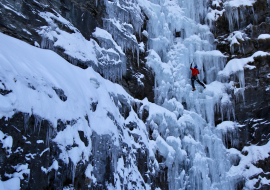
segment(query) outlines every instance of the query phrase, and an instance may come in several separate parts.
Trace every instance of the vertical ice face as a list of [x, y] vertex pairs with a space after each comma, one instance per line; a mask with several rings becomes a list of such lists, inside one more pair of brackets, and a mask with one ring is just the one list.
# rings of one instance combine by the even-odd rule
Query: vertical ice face
[[196, 22], [199, 23], [203, 22], [205, 17], [207, 13], [207, 9], [209, 5], [207, 4], [211, 1], [207, 0], [179, 0], [177, 1], [180, 7], [185, 9], [185, 17], [186, 15], [189, 19], [190, 18]]
[[[230, 160], [226, 153], [226, 149], [222, 140], [222, 135], [215, 130], [215, 113], [220, 113], [222, 120], [227, 120], [234, 119], [234, 112], [231, 94], [232, 84], [219, 82], [219, 71], [223, 71], [226, 61], [226, 57], [219, 51], [215, 50], [214, 37], [209, 28], [204, 22], [210, 1], [206, 0], [176, 0], [172, 1], [166, 0], [153, 0], [149, 1], [137, 0], [142, 10], [149, 19], [147, 23], [148, 41], [148, 48], [147, 65], [152, 68], [155, 74], [155, 102], [173, 113], [175, 116], [168, 116], [149, 110], [150, 114], [148, 121], [153, 132], [156, 145], [153, 152], [158, 151], [167, 160], [164, 163], [168, 168], [169, 189], [235, 189], [237, 180], [226, 176], [231, 166]], [[192, 93], [190, 64], [198, 65], [199, 75], [199, 79], [208, 86], [205, 90], [195, 82], [196, 91]], [[179, 34], [175, 37], [176, 32]]]
[[[216, 80], [218, 71], [223, 69], [227, 58], [220, 52], [215, 50], [214, 37], [208, 26], [197, 23], [194, 15], [190, 18], [186, 16], [189, 11], [188, 7], [193, 10], [196, 2], [184, 4], [184, 0], [180, 2], [176, 1], [148, 1], [144, 2], [140, 1], [138, 2], [149, 19], [147, 27], [148, 28], [149, 40], [148, 48], [150, 49], [147, 59], [148, 60], [147, 64], [152, 67], [156, 75], [155, 99], [158, 104], [162, 105], [174, 97], [181, 103], [185, 103], [191, 109], [193, 109], [202, 114], [211, 112], [203, 106], [202, 108], [190, 93], [191, 88], [190, 81], [190, 63], [193, 63], [193, 67], [197, 65], [200, 73], [198, 78], [208, 84]], [[221, 101], [222, 91], [218, 98], [211, 98], [215, 100], [213, 106]], [[204, 9], [208, 7], [204, 7], [198, 11], [201, 15], [205, 15]], [[180, 37], [176, 38], [174, 36], [176, 32], [180, 32]], [[207, 5], [209, 1], [201, 1], [202, 5]], [[200, 99], [207, 99], [203, 93]], [[207, 121], [214, 120], [208, 117]], [[211, 96], [211, 92], [207, 95]], [[203, 100], [204, 102], [209, 100]]]

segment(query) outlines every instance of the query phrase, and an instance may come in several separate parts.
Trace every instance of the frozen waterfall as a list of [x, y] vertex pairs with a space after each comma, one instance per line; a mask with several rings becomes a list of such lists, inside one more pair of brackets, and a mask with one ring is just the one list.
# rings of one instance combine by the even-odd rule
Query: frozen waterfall
[[[204, 190], [215, 189], [222, 190], [236, 189], [239, 176], [235, 176], [229, 175], [229, 171], [232, 165], [230, 157], [224, 145], [223, 134], [215, 126], [215, 112], [220, 113], [223, 120], [227, 120], [234, 119], [234, 113], [233, 102], [231, 101], [233, 88], [232, 83], [224, 82], [219, 75], [219, 72], [223, 70], [226, 62], [226, 57], [220, 51], [215, 50], [214, 37], [210, 30], [209, 26], [203, 24], [206, 15], [209, 2], [208, 0], [154, 0], [148, 1], [138, 0], [139, 4], [149, 19], [147, 26], [148, 35], [148, 43], [149, 53], [147, 57], [147, 65], [152, 68], [155, 74], [155, 102], [165, 108], [174, 113], [176, 117], [170, 116], [166, 116], [160, 117], [161, 113], [150, 112], [151, 117], [147, 118], [150, 125], [150, 131], [153, 131], [154, 144], [153, 149], [159, 151], [166, 159], [165, 163], [168, 168], [169, 189], [188, 189], [192, 190], [199, 189]], [[197, 65], [200, 73], [198, 78], [205, 83], [207, 87], [204, 91], [201, 86], [196, 85], [196, 91], [192, 92], [190, 76], [191, 76], [190, 64]], [[179, 32], [181, 36], [177, 37], [174, 36], [175, 32]]]

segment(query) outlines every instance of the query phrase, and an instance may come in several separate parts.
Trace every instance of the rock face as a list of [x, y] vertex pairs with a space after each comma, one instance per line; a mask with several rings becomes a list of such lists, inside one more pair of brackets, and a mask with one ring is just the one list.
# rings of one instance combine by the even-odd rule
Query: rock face
[[[235, 8], [244, 15], [241, 16], [246, 19], [239, 20], [239, 28], [236, 21], [232, 33], [239, 30], [245, 38], [241, 40], [237, 37], [238, 43], [231, 44], [228, 40], [229, 32], [228, 28], [222, 28], [221, 23], [225, 24], [222, 26], [227, 26], [225, 14], [217, 20], [217, 29], [216, 38], [219, 39], [217, 46], [218, 49], [229, 57], [228, 60], [236, 57], [240, 59], [243, 58], [248, 57], [257, 51], [262, 51], [269, 52], [269, 38], [264, 39], [258, 38], [261, 34], [269, 34], [270, 30], [269, 19], [269, 12], [270, 10], [266, 1], [258, 1], [251, 7], [244, 7], [246, 6]], [[269, 62], [270, 56], [257, 57], [251, 64], [256, 67], [253, 69], [245, 69], [245, 85], [244, 98], [242, 97], [235, 101], [235, 110], [236, 120], [243, 124], [248, 123], [247, 118], [252, 118], [252, 120], [261, 119], [269, 120], [270, 115], [269, 114], [269, 77], [270, 67]], [[248, 9], [254, 9], [252, 13]]]
[[[82, 120], [87, 122], [90, 129], [91, 115], [86, 115], [82, 118], [67, 120], [58, 119], [56, 125], [38, 115], [15, 110], [13, 116], [0, 118], [0, 146], [0, 171], [1, 181], [6, 181], [13, 177], [20, 177], [20, 189], [108, 189], [112, 187], [118, 187], [122, 189], [173, 189], [177, 187], [186, 187], [190, 190], [194, 180], [202, 182], [204, 178], [202, 173], [198, 173], [195, 178], [189, 179], [183, 171], [179, 178], [181, 184], [173, 185], [168, 182], [174, 180], [172, 167], [178, 163], [169, 164], [165, 155], [170, 153], [160, 151], [159, 147], [155, 147], [156, 152], [151, 152], [149, 146], [144, 139], [147, 133], [149, 143], [159, 138], [161, 147], [165, 144], [165, 140], [160, 140], [157, 128], [166, 132], [164, 136], [167, 142], [179, 142], [166, 136], [171, 132], [165, 127], [178, 125], [177, 120], [185, 114], [178, 110], [177, 116], [163, 113], [157, 113], [155, 118], [149, 117], [150, 108], [149, 103], [155, 101], [155, 77], [152, 69], [147, 66], [146, 62], [148, 40], [147, 35], [143, 33], [147, 28], [148, 17], [140, 11], [134, 1], [127, 1], [123, 0], [119, 2], [92, 0], [83, 1], [79, 0], [36, 1], [4, 0], [0, 2], [0, 32], [24, 41], [34, 46], [52, 50], [72, 64], [85, 69], [91, 67], [103, 77], [119, 84], [133, 97], [140, 100], [129, 100], [127, 95], [109, 93], [110, 98], [120, 114], [118, 119], [109, 110], [106, 114], [118, 131], [117, 136], [102, 134], [93, 131], [89, 137], [81, 128], [75, 131], [77, 138], [59, 147], [59, 134], [63, 134]], [[233, 96], [235, 120], [243, 126], [237, 129], [237, 144], [234, 134], [227, 133], [225, 147], [238, 149], [243, 155], [247, 154], [244, 148], [253, 145], [263, 146], [269, 142], [270, 110], [270, 55], [254, 57], [253, 69], [245, 68], [243, 95], [236, 95], [232, 92], [227, 92]], [[210, 8], [220, 11], [226, 9], [213, 25], [213, 33], [216, 39], [217, 49], [227, 56], [228, 61], [236, 58], [240, 59], [252, 56], [257, 51], [270, 52], [270, 38], [264, 38], [259, 35], [270, 33], [270, 6], [266, 0], [258, 0], [251, 6], [242, 6], [232, 9], [226, 7], [222, 4]], [[259, 189], [269, 189], [270, 185], [261, 183], [263, 178], [269, 179], [270, 162], [269, 157], [252, 164], [264, 170], [252, 177], [257, 180], [255, 187]], [[189, 157], [195, 150], [187, 148], [189, 142], [187, 138], [183, 145], [188, 152], [173, 152], [178, 156], [185, 160], [178, 170], [192, 170]], [[82, 160], [76, 160], [76, 166], [73, 159], [63, 154], [82, 146], [90, 150], [91, 154], [85, 156], [83, 151], [80, 156]], [[188, 123], [184, 131], [178, 136], [185, 135], [194, 137], [203, 130], [195, 131], [193, 124]], [[69, 97], [61, 88], [53, 87], [53, 91], [62, 102], [69, 101]], [[1, 81], [0, 92], [3, 97], [12, 93], [12, 89], [6, 88], [5, 81]], [[73, 46], [69, 44], [70, 40], [82, 40], [84, 46], [75, 45], [75, 54], [70, 53]], [[235, 19], [230, 23], [230, 15], [226, 14], [236, 10], [241, 14], [241, 18]], [[94, 100], [89, 107], [91, 112], [98, 112], [100, 102]], [[235, 81], [235, 86], [240, 87], [241, 83], [235, 75], [230, 75], [230, 81]], [[90, 82], [98, 89], [100, 84], [95, 78], [90, 78]], [[215, 113], [215, 125], [222, 121], [220, 113]], [[237, 189], [242, 189], [245, 179], [236, 182]], [[94, 51], [98, 58], [88, 57], [84, 53]], [[13, 139], [11, 148], [3, 146], [9, 139]], [[205, 147], [206, 157], [210, 157], [209, 148]], [[118, 22], [124, 23], [121, 28], [116, 27]], [[28, 84], [28, 88], [36, 90], [35, 86]], [[232, 43], [232, 38], [237, 39], [237, 43]], [[94, 33], [100, 27], [100, 34]], [[198, 190], [204, 187], [195, 185]], [[147, 131], [141, 128], [141, 122]], [[118, 169], [118, 162], [123, 167]], [[144, 48], [138, 45], [144, 43]], [[145, 104], [145, 98], [150, 101]], [[213, 175], [207, 177], [214, 179]], [[173, 133], [178, 134], [177, 130]]]
[[[19, 39], [21, 39], [33, 45], [36, 40], [41, 45], [41, 36], [38, 34], [37, 29], [42, 26], [47, 25], [47, 21], [36, 13], [43, 12], [49, 12], [60, 13], [68, 20], [77, 28], [79, 29], [82, 34], [85, 38], [89, 39], [94, 31], [95, 27], [102, 26], [102, 21], [101, 19], [104, 13], [105, 6], [99, 3], [96, 7], [95, 5], [95, 1], [88, 1], [84, 2], [76, 1], [55, 1], [51, 2], [47, 1], [39, 1], [41, 2], [33, 1], [26, 2], [20, 1], [3, 1], [1, 4], [1, 14], [6, 16], [1, 17], [1, 32], [9, 34]], [[73, 31], [69, 30], [68, 26], [62, 25], [61, 28], [62, 29], [72, 33]], [[14, 10], [6, 8], [7, 5], [14, 7]]]
[[[270, 57], [268, 55], [253, 59], [255, 61], [248, 64], [256, 66], [254, 69], [244, 69], [245, 88], [243, 96], [235, 100], [235, 113], [236, 121], [237, 121], [244, 126], [238, 131], [239, 137], [239, 142], [238, 146], [231, 146], [241, 151], [244, 146], [257, 145], [263, 145], [267, 144], [269, 137], [270, 104], [269, 93], [270, 77], [269, 79], [270, 67]], [[244, 6], [233, 8], [241, 14], [241, 19], [234, 18], [235, 22], [231, 25], [231, 30], [229, 30], [228, 15], [226, 18], [226, 14], [219, 18], [216, 24], [216, 31], [215, 35], [218, 40], [217, 47], [221, 52], [228, 56], [228, 60], [235, 58], [243, 58], [248, 57], [258, 51], [269, 52], [269, 38], [261, 38], [260, 35], [265, 34], [269, 34], [270, 30], [269, 15], [270, 11], [268, 2], [265, 0], [258, 0], [251, 6]], [[269, 158], [258, 161], [255, 165], [263, 169], [264, 171], [253, 177], [259, 179], [255, 187], [259, 189], [268, 189], [270, 184], [259, 185], [261, 177], [270, 178], [264, 173], [269, 170], [268, 161], [269, 163]], [[238, 43], [233, 43], [229, 40], [229, 35], [235, 35], [237, 32], [241, 32], [241, 37], [236, 37]], [[229, 140], [233, 141], [235, 140], [231, 139]]]
[[[56, 142], [50, 140], [55, 138], [57, 133], [63, 132], [67, 127], [75, 125], [77, 120], [65, 121], [58, 120], [57, 125], [57, 130], [54, 129], [49, 121], [44, 120], [36, 115], [30, 115], [25, 113], [17, 112], [10, 119], [2, 118], [0, 123], [1, 131], [7, 135], [5, 138], [12, 136], [13, 142], [11, 149], [1, 149], [1, 181], [9, 180], [11, 174], [17, 173], [21, 180], [21, 189], [61, 189], [65, 188], [84, 189], [106, 189], [108, 184], [115, 184], [115, 163], [120, 157], [127, 166], [138, 166], [138, 170], [141, 174], [134, 174], [132, 169], [128, 175], [141, 175], [145, 177], [140, 181], [136, 181], [120, 178], [121, 188], [130, 189], [130, 185], [125, 182], [130, 181], [134, 187], [139, 187], [146, 188], [143, 181], [154, 181], [153, 187], [163, 187], [163, 189], [168, 189], [166, 180], [166, 171], [161, 171], [155, 175], [145, 175], [148, 171], [153, 169], [150, 163], [149, 153], [145, 145], [141, 140], [141, 136], [132, 132], [138, 128], [137, 123], [131, 123], [126, 126], [130, 134], [141, 147], [135, 150], [130, 149], [129, 145], [120, 141], [120, 145], [115, 146], [111, 135], [100, 135], [94, 132], [91, 137], [91, 143], [82, 131], [77, 131], [81, 142], [88, 148], [90, 142], [92, 145], [91, 157], [89, 162], [79, 161], [75, 167], [70, 159], [67, 165], [61, 158], [61, 154], [64, 150], [60, 150]], [[89, 163], [94, 168], [91, 172], [95, 177], [91, 179], [85, 174]], [[123, 115], [127, 115], [132, 108], [123, 102], [122, 111]], [[77, 141], [72, 144], [65, 147], [67, 151], [79, 146]], [[119, 125], [120, 136], [124, 137], [121, 127]], [[112, 115], [108, 114], [109, 117], [116, 122]], [[163, 178], [166, 181], [158, 181]], [[115, 97], [115, 102], [119, 99]], [[8, 154], [10, 150], [13, 154]]]

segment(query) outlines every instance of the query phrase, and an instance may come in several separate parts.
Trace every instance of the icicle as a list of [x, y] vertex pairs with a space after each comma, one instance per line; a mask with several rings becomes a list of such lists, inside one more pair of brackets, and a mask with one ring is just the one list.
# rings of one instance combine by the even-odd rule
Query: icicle
[[229, 22], [229, 29], [231, 33], [234, 29], [234, 26], [236, 22], [239, 29], [239, 19], [238, 8], [230, 7], [225, 7], [226, 12], [225, 10], [226, 15], [225, 13], [227, 19]]
[[38, 136], [39, 134], [42, 121], [42, 118], [36, 115], [33, 117], [35, 117], [34, 128], [34, 133], [37, 127], [38, 129]]
[[72, 179], [72, 183], [74, 186], [75, 175], [76, 171], [76, 167], [74, 163], [72, 161], [71, 163], [71, 173], [72, 177], [71, 175]]
[[240, 88], [245, 88], [245, 84], [244, 71], [240, 71], [236, 73], [237, 76], [239, 80], [240, 86]]
[[139, 46], [135, 46], [137, 47], [137, 62], [139, 68]]
[[157, 101], [158, 95], [157, 82], [156, 75], [155, 78], [154, 83], [155, 81], [154, 88], [154, 99], [156, 103]]
[[254, 16], [254, 19], [256, 23], [252, 23], [255, 25], [256, 25], [258, 21], [258, 17], [254, 10], [254, 7], [252, 5], [252, 12]]
[[44, 49], [48, 49], [53, 50], [54, 49], [54, 45], [53, 41], [50, 40], [43, 36], [42, 39], [41, 44], [41, 48]]
[[240, 93], [243, 99], [243, 103], [245, 106], [245, 101], [244, 88], [240, 90]]
[[49, 147], [51, 135], [51, 127], [49, 127], [47, 128], [46, 137], [46, 146]]
[[26, 113], [22, 115], [24, 115], [24, 128], [26, 133], [27, 133], [29, 121], [30, 116], [28, 116], [30, 115]]

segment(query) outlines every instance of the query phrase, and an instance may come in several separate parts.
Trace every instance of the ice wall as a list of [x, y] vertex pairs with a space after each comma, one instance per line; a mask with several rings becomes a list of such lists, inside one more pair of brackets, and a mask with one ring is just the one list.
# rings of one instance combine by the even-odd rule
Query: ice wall
[[[226, 149], [222, 140], [222, 135], [215, 130], [215, 116], [218, 112], [223, 120], [234, 120], [234, 111], [231, 92], [233, 88], [233, 84], [219, 80], [219, 72], [223, 70], [226, 62], [226, 57], [220, 52], [215, 50], [214, 37], [210, 31], [210, 27], [204, 24], [205, 18], [210, 1], [157, 1], [153, 0], [149, 1], [142, 1], [137, 1], [149, 19], [147, 26], [147, 31], [149, 35], [147, 65], [152, 68], [155, 75], [155, 102], [173, 113], [168, 116], [157, 111], [150, 111], [151, 115], [148, 119], [149, 124], [155, 140], [154, 153], [157, 149], [165, 158], [164, 164], [168, 167], [169, 185], [170, 189], [236, 189], [236, 185], [240, 176], [233, 179], [226, 175], [232, 165], [229, 158], [226, 153]], [[191, 77], [190, 64], [198, 65], [199, 73], [199, 79], [207, 85], [206, 89], [196, 84], [196, 91], [192, 92], [190, 77]], [[180, 32], [180, 37], [175, 38], [175, 32]]]
[[[156, 102], [160, 105], [174, 97], [181, 103], [186, 104], [189, 109], [192, 109], [203, 115], [210, 114], [210, 110], [200, 106], [197, 102], [196, 97], [200, 96], [200, 100], [207, 102], [208, 96], [212, 97], [212, 93], [207, 91], [203, 94], [199, 93], [194, 93], [190, 94], [191, 87], [190, 82], [190, 63], [193, 63], [193, 66], [197, 65], [200, 72], [199, 79], [207, 84], [209, 84], [216, 80], [218, 72], [223, 69], [227, 58], [220, 52], [215, 50], [214, 39], [213, 35], [210, 31], [208, 26], [197, 23], [192, 19], [185, 16], [185, 12], [186, 8], [182, 8], [174, 1], [165, 1], [164, 4], [159, 5], [153, 1], [145, 3], [141, 2], [143, 11], [146, 12], [148, 17], [150, 18], [148, 24], [149, 41], [150, 41], [149, 49], [151, 49], [147, 58], [148, 62], [146, 63], [153, 69], [156, 74], [156, 81], [155, 96]], [[181, 31], [181, 38], [174, 38], [174, 31]], [[210, 98], [215, 100], [213, 106], [219, 104], [222, 95], [218, 98]], [[208, 116], [207, 120], [210, 121], [213, 117]], [[228, 88], [224, 87], [220, 94]], [[152, 41], [154, 41], [155, 45], [151, 47]], [[165, 40], [168, 45], [163, 45]], [[152, 9], [156, 6], [160, 8]], [[158, 30], [159, 28], [163, 28], [163, 30]]]

